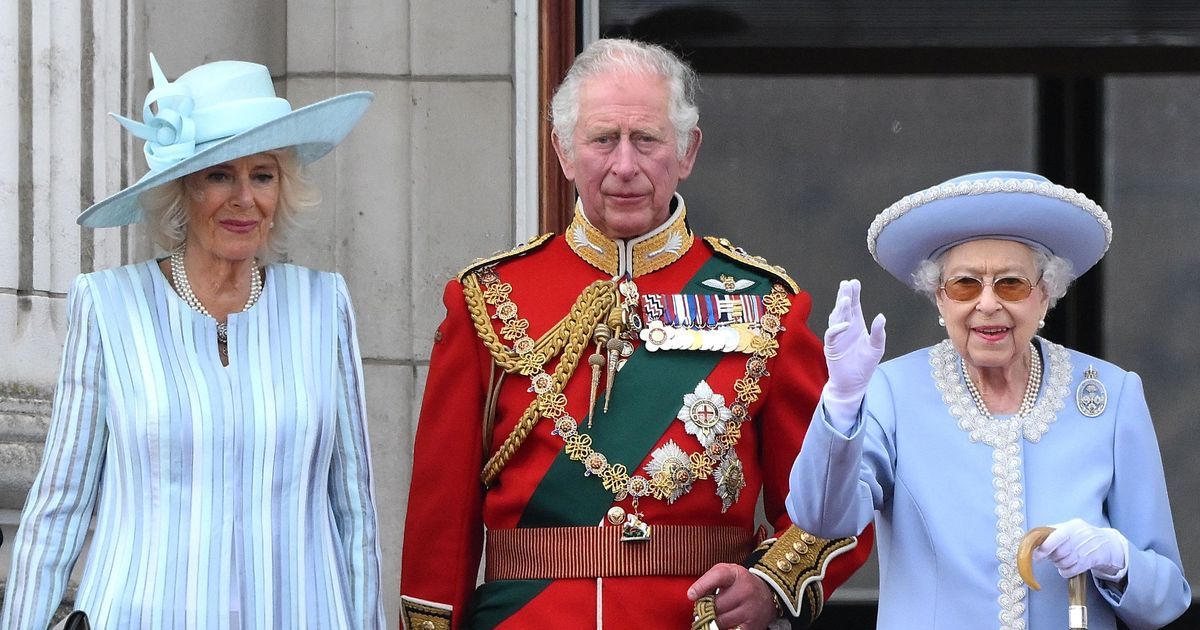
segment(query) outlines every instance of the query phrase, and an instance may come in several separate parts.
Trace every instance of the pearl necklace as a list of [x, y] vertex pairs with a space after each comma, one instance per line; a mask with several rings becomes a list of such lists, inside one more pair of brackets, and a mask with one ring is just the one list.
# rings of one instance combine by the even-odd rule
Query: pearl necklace
[[[172, 275], [177, 291], [188, 305], [195, 310], [208, 317], [215, 319], [194, 293], [188, 279], [184, 263], [185, 246], [172, 252], [170, 264]], [[250, 309], [260, 297], [263, 285], [256, 258], [252, 260], [251, 271], [251, 283], [249, 297], [242, 311]], [[217, 334], [218, 342], [223, 345], [227, 344], [227, 322], [217, 322]]]
[[[1031, 356], [1031, 363], [1028, 380], [1023, 397], [1015, 417], [1023, 417], [1032, 411], [1040, 389], [1042, 372], [1041, 359], [1032, 341], [1029, 344]], [[960, 359], [960, 365], [967, 388], [979, 411], [990, 421], [995, 421], [983, 398], [966, 369], [964, 361]]]

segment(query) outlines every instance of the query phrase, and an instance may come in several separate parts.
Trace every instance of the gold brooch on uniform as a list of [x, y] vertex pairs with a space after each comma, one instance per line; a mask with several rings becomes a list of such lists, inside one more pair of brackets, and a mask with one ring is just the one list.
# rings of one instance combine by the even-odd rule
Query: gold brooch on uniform
[[727, 511], [731, 505], [739, 499], [741, 490], [746, 486], [742, 461], [737, 456], [735, 450], [729, 449], [713, 472], [713, 476], [717, 486], [717, 495], [722, 501], [722, 512]]
[[683, 422], [688, 434], [696, 436], [697, 440], [706, 448], [712, 444], [718, 435], [725, 433], [727, 423], [732, 417], [732, 413], [725, 404], [725, 397], [714, 392], [705, 380], [701, 380], [692, 393], [684, 394], [683, 405], [677, 413], [677, 419]]
[[692, 484], [696, 477], [690, 466], [690, 457], [672, 440], [668, 440], [665, 444], [654, 450], [650, 461], [645, 468], [651, 475], [650, 482], [655, 491], [656, 496], [663, 498], [670, 504], [691, 490]]
[[1076, 389], [1076, 403], [1079, 410], [1085, 417], [1094, 418], [1103, 413], [1107, 405], [1107, 393], [1106, 388], [1098, 378], [1098, 372], [1090, 365], [1083, 375], [1084, 377]]

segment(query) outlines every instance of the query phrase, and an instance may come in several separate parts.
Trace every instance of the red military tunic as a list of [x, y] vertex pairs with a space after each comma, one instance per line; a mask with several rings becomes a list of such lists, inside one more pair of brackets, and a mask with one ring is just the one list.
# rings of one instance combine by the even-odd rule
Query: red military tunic
[[[402, 627], [599, 628], [651, 623], [654, 627], [689, 628], [694, 610], [685, 590], [707, 567], [688, 566], [705, 551], [720, 556], [709, 533], [739, 532], [746, 553], [752, 548], [758, 490], [763, 489], [765, 513], [777, 534], [791, 527], [784, 506], [789, 470], [802, 441], [826, 375], [821, 345], [806, 324], [812, 302], [780, 270], [714, 239], [694, 239], [686, 225], [682, 199], [667, 223], [649, 234], [627, 242], [606, 240], [578, 210], [566, 236], [553, 236], [472, 267], [445, 288], [446, 318], [437, 331], [416, 439], [402, 562]], [[648, 352], [642, 339], [632, 340], [637, 352], [615, 376], [610, 413], [603, 412], [607, 371], [602, 368], [591, 428], [586, 420], [593, 379], [589, 361], [597, 346], [592, 340], [570, 358], [548, 357], [539, 378], [535, 368], [503, 374], [493, 352], [519, 346], [521, 336], [537, 340], [565, 319], [589, 284], [628, 274], [641, 295], [676, 295], [706, 279], [714, 294], [774, 291], [783, 302], [782, 328], [774, 335], [779, 350], [754, 367], [747, 352], [663, 350]], [[816, 543], [809, 554], [810, 537], [788, 539], [793, 548], [768, 550], [759, 572], [806, 623], [828, 596], [868, 557], [870, 533], [855, 539]], [[647, 479], [676, 453], [693, 460], [706, 451], [697, 430], [719, 412], [726, 432], [738, 430], [728, 411], [738, 401], [747, 405], [739, 435], [704, 479], [675, 468], [681, 482], [636, 499], [621, 488], [605, 489], [598, 467], [587, 474], [586, 461], [605, 469], [603, 474]], [[666, 545], [666, 531], [675, 526], [701, 526], [674, 530], [686, 541], [694, 535], [693, 549], [653, 556], [648, 576], [629, 566], [588, 574], [606, 551], [575, 542], [566, 532], [594, 533], [590, 528], [620, 529], [618, 516], [635, 513], [650, 526], [650, 542], [612, 542], [614, 553]], [[578, 365], [562, 389], [565, 407], [542, 414], [509, 457], [496, 456], [536, 398], [534, 378], [547, 379], [568, 359]], [[563, 453], [568, 441], [554, 417], [572, 418], [595, 452], [616, 453], [640, 430], [650, 446], [625, 461], [574, 460]], [[513, 533], [534, 533], [532, 550], [498, 558], [487, 573], [517, 579], [493, 579], [476, 588], [485, 529], [494, 533], [492, 544]], [[534, 560], [557, 571], [584, 571], [584, 577], [547, 577], [522, 573]], [[464, 298], [464, 284], [480, 280], [474, 300]], [[493, 465], [486, 487], [480, 475], [490, 458]], [[683, 390], [660, 384], [685, 378]], [[805, 581], [786, 584], [799, 571]], [[617, 506], [611, 522], [604, 511]]]

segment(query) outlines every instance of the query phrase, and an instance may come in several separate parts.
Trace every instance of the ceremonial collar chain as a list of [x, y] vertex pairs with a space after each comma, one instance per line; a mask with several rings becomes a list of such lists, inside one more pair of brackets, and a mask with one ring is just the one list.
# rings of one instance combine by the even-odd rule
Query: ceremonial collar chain
[[[735, 400], [728, 408], [729, 416], [701, 440], [703, 451], [686, 454], [673, 440], [658, 448], [644, 475], [592, 448], [593, 439], [566, 409], [568, 400], [562, 391], [579, 361], [588, 336], [596, 340], [598, 357], [601, 347], [608, 346], [609, 356], [593, 363], [592, 392], [587, 411], [589, 429], [596, 402], [597, 374], [603, 363], [609, 368], [610, 379], [634, 348], [609, 328], [630, 303], [637, 304], [637, 289], [630, 280], [621, 282], [618, 290], [608, 282], [597, 282], [584, 291], [569, 316], [536, 341], [528, 335], [529, 321], [520, 317], [511, 296], [512, 286], [501, 280], [493, 267], [485, 267], [466, 279], [464, 287], [477, 331], [505, 370], [528, 376], [535, 397], [509, 438], [484, 468], [483, 481], [488, 485], [541, 416], [554, 423], [551, 434], [559, 437], [569, 458], [582, 463], [584, 476], [596, 476], [617, 502], [630, 497], [634, 513], [638, 512], [639, 499], [650, 497], [671, 503], [691, 491], [695, 481], [713, 477], [724, 512], [737, 501], [745, 484], [744, 468], [734, 449], [741, 437], [741, 424], [751, 419], [750, 407], [762, 394], [759, 380], [767, 375], [767, 362], [778, 353], [777, 334], [784, 329], [779, 323], [792, 306], [786, 289], [777, 283], [763, 299], [771, 320], [754, 339], [743, 377], [734, 383]], [[563, 354], [552, 376], [544, 368], [560, 350]], [[511, 345], [505, 347], [489, 321], [493, 318], [503, 321], [500, 336]], [[717, 406], [709, 389], [704, 400], [693, 401]], [[556, 339], [564, 336], [579, 339], [574, 343]], [[494, 308], [494, 315], [488, 315], [487, 306]]]
[[[1030, 365], [1028, 378], [1023, 397], [1015, 416], [1020, 417], [1027, 416], [1032, 410], [1036, 402], [1041, 383], [1042, 371], [1041, 358], [1032, 340], [1029, 344], [1030, 358]], [[981, 394], [967, 370], [965, 360], [960, 360], [962, 374], [967, 388], [974, 402], [981, 414], [991, 421], [995, 420]]]
[[[188, 279], [184, 262], [185, 245], [172, 252], [170, 259], [171, 270], [176, 290], [184, 300], [191, 308], [208, 317], [213, 318], [211, 314], [195, 294]], [[250, 309], [260, 297], [263, 285], [256, 257], [251, 263], [251, 280], [249, 296], [242, 311]], [[228, 329], [226, 322], [220, 320], [217, 324], [217, 331], [218, 343], [227, 344]]]
[[686, 209], [682, 197], [677, 194], [674, 199], [675, 208], [666, 222], [646, 234], [630, 239], [611, 239], [589, 222], [584, 212], [581, 200], [576, 203], [574, 219], [566, 231], [566, 238], [573, 251], [585, 261], [614, 278], [623, 276], [636, 277], [659, 270], [680, 259], [692, 246], [695, 238], [686, 225]]

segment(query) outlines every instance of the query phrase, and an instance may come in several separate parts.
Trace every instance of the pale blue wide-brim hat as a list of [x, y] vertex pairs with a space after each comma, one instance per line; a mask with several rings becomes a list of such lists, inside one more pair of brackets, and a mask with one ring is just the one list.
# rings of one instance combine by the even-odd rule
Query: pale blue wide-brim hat
[[876, 216], [868, 231], [867, 242], [870, 253], [883, 268], [910, 287], [914, 284], [913, 274], [923, 260], [932, 260], [956, 245], [972, 240], [997, 239], [1018, 241], [1064, 258], [1071, 262], [1075, 276], [1081, 275], [1099, 261], [1111, 243], [1112, 227], [1107, 215], [1097, 203], [1077, 191], [1053, 183], [1041, 175], [1016, 171], [989, 171], [964, 175], [904, 197]]
[[210, 62], [188, 71], [173, 82], [168, 82], [152, 54], [150, 59], [154, 86], [145, 99], [142, 123], [112, 114], [127, 130], [146, 141], [144, 151], [150, 170], [138, 182], [84, 210], [76, 222], [87, 227], [114, 227], [140, 222], [146, 216], [138, 198], [143, 192], [183, 176], [228, 161], [266, 151], [293, 147], [301, 164], [309, 164], [332, 150], [360, 120], [374, 96], [369, 92], [355, 92], [340, 95], [294, 110], [288, 101], [276, 96], [268, 68], [260, 64], [233, 60]]

